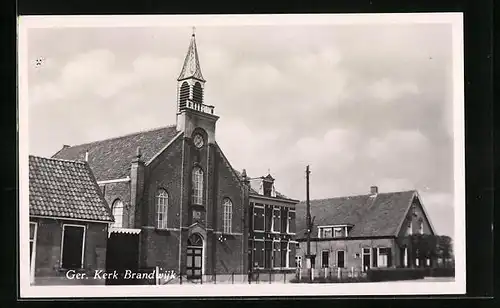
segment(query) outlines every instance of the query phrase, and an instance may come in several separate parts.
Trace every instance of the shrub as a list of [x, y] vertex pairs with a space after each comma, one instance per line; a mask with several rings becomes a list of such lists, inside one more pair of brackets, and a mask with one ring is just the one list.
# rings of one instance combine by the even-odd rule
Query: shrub
[[343, 278], [333, 277], [318, 277], [311, 281], [309, 277], [304, 277], [301, 279], [295, 278], [291, 280], [290, 279], [290, 283], [349, 283], [364, 282], [368, 282], [368, 281], [367, 277], [361, 276], [357, 277], [347, 277]]
[[368, 280], [372, 282], [386, 281], [405, 280], [410, 280], [423, 279], [425, 276], [425, 268], [385, 268], [383, 269], [369, 269], [367, 272]]
[[428, 268], [425, 274], [425, 276], [432, 277], [455, 277], [455, 269], [453, 268]]

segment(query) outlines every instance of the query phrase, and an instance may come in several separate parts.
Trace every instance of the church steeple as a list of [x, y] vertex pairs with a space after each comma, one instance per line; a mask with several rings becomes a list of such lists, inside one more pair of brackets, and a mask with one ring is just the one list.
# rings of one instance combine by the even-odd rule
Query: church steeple
[[177, 129], [184, 132], [187, 136], [191, 136], [192, 130], [197, 127], [204, 130], [207, 134], [208, 138], [208, 143], [215, 143], [215, 123], [219, 117], [214, 114], [214, 106], [205, 104], [204, 97], [205, 80], [201, 72], [194, 29], [189, 46], [180, 75], [177, 80]]
[[194, 29], [193, 27], [193, 32], [187, 54], [185, 58], [183, 67], [177, 81], [182, 81], [191, 78], [197, 79], [198, 81], [205, 82], [201, 71], [197, 49], [195, 37]]

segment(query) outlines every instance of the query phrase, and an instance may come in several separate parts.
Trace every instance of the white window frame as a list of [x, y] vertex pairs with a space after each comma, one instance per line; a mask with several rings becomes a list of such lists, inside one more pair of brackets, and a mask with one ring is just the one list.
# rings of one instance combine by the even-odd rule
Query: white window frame
[[[377, 247], [377, 266], [378, 268], [382, 267], [380, 265], [380, 249], [389, 249], [389, 247]], [[388, 266], [389, 255], [386, 255], [387, 257], [386, 263], [384, 267], [382, 268], [387, 268]], [[392, 250], [390, 250], [391, 252], [392, 254]]]
[[325, 253], [325, 251], [328, 255], [328, 261], [326, 268], [327, 268], [331, 267], [330, 266], [330, 251], [327, 249], [323, 249], [321, 252], [321, 261], [320, 268], [324, 268], [323, 265], [324, 257], [323, 253]]
[[[124, 211], [125, 207], [123, 202], [121, 199], [117, 199], [113, 201], [112, 208], [111, 207], [112, 214], [115, 219], [111, 227], [116, 228], [123, 228], [124, 226]], [[115, 214], [116, 205], [120, 204], [121, 208], [121, 215], [115, 215]], [[120, 217], [121, 223], [120, 225], [117, 224], [116, 217]]]
[[419, 234], [422, 234], [420, 235], [424, 234], [424, 224], [423, 220], [421, 221], [419, 221]]
[[[279, 269], [283, 268], [283, 264], [281, 267], [276, 267], [275, 264], [275, 251], [279, 251], [278, 256], [280, 259], [280, 263], [281, 261], [281, 241], [273, 239], [272, 244], [272, 266], [270, 266], [274, 269]], [[275, 243], [278, 243], [278, 249], [275, 249]]]
[[225, 197], [227, 198], [223, 198], [223, 233], [227, 234], [231, 234], [232, 232], [232, 217], [233, 211], [232, 213], [233, 208], [233, 204], [231, 200], [232, 199]]
[[[318, 227], [319, 234], [318, 234], [319, 236], [317, 237], [322, 238], [333, 238], [334, 233], [333, 235], [334, 230], [333, 232], [333, 227], [328, 226], [324, 226], [322, 227]], [[331, 237], [327, 237], [323, 236], [323, 232], [328, 229], [329, 229], [332, 235]]]
[[281, 211], [279, 207], [273, 207], [272, 214], [272, 220], [271, 229], [271, 233], [279, 233], [283, 231], [276, 231], [275, 228], [275, 223], [274, 225], [275, 217], [275, 211], [277, 211], [279, 216], [278, 215], [279, 221], [280, 226], [281, 224]]
[[[164, 189], [160, 189], [157, 191], [156, 198], [156, 208], [157, 210], [156, 225], [158, 229], [167, 229], [168, 219], [168, 215], [169, 197], [168, 192]], [[162, 214], [162, 218], [160, 221], [160, 214]], [[159, 201], [162, 200], [162, 202]]]
[[34, 243], [31, 245], [33, 246], [30, 258], [30, 282], [34, 284], [35, 276], [35, 270], [36, 254], [37, 234], [38, 224], [39, 223], [30, 221], [30, 234], [31, 232], [31, 225], [35, 225], [34, 230], [33, 238], [32, 240], [30, 236], [30, 243]]
[[290, 213], [296, 213], [296, 211], [294, 210], [289, 210], [287, 213], [287, 228], [286, 233], [289, 234], [294, 235], [297, 233], [292, 233], [290, 232], [290, 228], [291, 220]]
[[198, 205], [203, 205], [203, 193], [204, 177], [204, 173], [201, 167], [197, 166], [195, 166], [192, 170], [192, 175], [191, 173], [193, 189], [192, 190], [192, 203]]
[[83, 269], [84, 267], [85, 246], [86, 238], [86, 234], [87, 228], [85, 225], [69, 224], [63, 224], [62, 229], [61, 243], [60, 262], [60, 268], [62, 268], [63, 262], [64, 244], [64, 240], [65, 230], [67, 226], [83, 228], [84, 230], [82, 240], [82, 249], [81, 264], [80, 268]]
[[408, 249], [406, 246], [404, 249], [404, 253], [403, 262], [404, 267], [408, 267], [409, 260], [408, 259], [409, 255], [408, 257]]
[[[253, 222], [252, 220], [253, 231], [256, 232], [265, 232], [266, 223], [265, 220], [265, 207], [263, 206], [254, 205], [252, 209], [253, 214], [252, 216]], [[258, 208], [264, 210], [262, 211], [263, 221], [263, 229], [259, 230], [255, 228], [255, 216], [257, 216], [257, 214], [255, 210], [255, 208]]]
[[341, 268], [347, 268], [347, 255], [346, 250], [342, 249], [336, 251], [336, 262], [337, 268], [339, 268], [338, 259], [339, 252], [343, 252], [344, 258], [344, 266]]
[[[343, 227], [333, 227], [332, 230], [332, 237], [335, 238], [340, 238], [344, 237], [342, 235], [342, 231]], [[341, 234], [340, 236], [336, 236], [336, 232], [340, 232]]]
[[[254, 237], [253, 242], [253, 251], [254, 251], [252, 260], [253, 264], [252, 263], [252, 268], [257, 269], [264, 269], [265, 267], [265, 240], [263, 239], [255, 239]], [[255, 242], [263, 242], [262, 251], [262, 264], [257, 267], [255, 267], [255, 257], [256, 247]]]

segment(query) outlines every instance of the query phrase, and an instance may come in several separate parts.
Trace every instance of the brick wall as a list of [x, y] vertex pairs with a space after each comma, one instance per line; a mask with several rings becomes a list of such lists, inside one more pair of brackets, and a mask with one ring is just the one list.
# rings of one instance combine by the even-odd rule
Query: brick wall
[[35, 278], [46, 277], [65, 277], [65, 272], [60, 272], [62, 232], [63, 224], [69, 224], [82, 225], [86, 226], [84, 260], [84, 267], [85, 271], [93, 275], [95, 269], [105, 269], [106, 257], [107, 231], [107, 224], [73, 221], [57, 220], [53, 219], [32, 218], [29, 220], [38, 223], [37, 231], [35, 269]]

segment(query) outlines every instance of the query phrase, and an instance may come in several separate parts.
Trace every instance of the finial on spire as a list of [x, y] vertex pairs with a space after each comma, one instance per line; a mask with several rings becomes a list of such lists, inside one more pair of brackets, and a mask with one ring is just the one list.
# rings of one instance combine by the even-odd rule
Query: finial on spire
[[196, 27], [193, 26], [192, 29], [192, 36], [195, 36]]
[[270, 176], [270, 168], [268, 168], [268, 173]]

